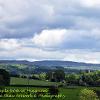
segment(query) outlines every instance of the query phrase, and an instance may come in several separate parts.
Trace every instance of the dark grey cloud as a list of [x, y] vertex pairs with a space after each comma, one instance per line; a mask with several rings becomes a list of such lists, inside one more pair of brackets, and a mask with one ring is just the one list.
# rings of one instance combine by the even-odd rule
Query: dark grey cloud
[[[42, 0], [37, 1], [33, 0], [21, 0], [23, 1], [17, 0], [9, 0], [9, 2], [6, 0], [6, 2], [3, 0], [1, 0], [0, 3], [0, 24], [0, 37], [3, 38], [20, 38], [31, 37], [35, 34], [33, 33], [38, 33], [43, 30], [47, 28], [52, 29], [58, 28], [67, 29], [75, 29], [75, 28], [87, 30], [87, 28], [92, 29], [90, 28], [97, 27], [99, 28], [99, 25], [100, 9], [96, 7], [87, 7], [87, 5], [85, 6], [84, 2], [81, 0], [80, 1], [78, 0], [75, 1], [71, 0], [70, 1], [66, 0], [57, 0], [59, 1], [54, 0], [48, 1], [49, 0], [40, 1]], [[93, 24], [95, 25], [92, 27], [88, 25], [88, 27], [85, 27], [86, 24], [87, 24], [87, 20]], [[84, 21], [84, 23], [85, 25], [84, 25], [79, 21]], [[92, 0], [91, 3], [92, 5]]]

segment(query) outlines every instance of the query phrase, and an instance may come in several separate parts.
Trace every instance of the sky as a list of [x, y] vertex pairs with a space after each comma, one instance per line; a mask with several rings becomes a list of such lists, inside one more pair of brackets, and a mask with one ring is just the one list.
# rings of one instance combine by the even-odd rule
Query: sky
[[90, 63], [100, 63], [100, 0], [0, 0], [0, 59], [3, 60], [27, 60], [31, 61], [42, 60], [55, 60], [74, 61]]

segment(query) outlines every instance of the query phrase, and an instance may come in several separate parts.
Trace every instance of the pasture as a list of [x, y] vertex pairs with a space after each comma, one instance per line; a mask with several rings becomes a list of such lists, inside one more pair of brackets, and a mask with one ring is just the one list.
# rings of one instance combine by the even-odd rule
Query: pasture
[[[48, 88], [44, 87], [42, 87], [43, 86], [49, 86], [57, 84], [60, 85], [60, 83], [52, 82], [37, 80], [30, 80], [22, 78], [16, 78], [12, 77], [11, 80], [10, 84], [13, 86], [9, 86], [5, 87], [5, 89], [10, 90], [10, 89], [15, 90], [13, 89], [18, 90], [16, 89], [21, 90], [27, 90], [27, 89], [31, 91], [35, 90], [37, 91], [41, 91], [48, 90]], [[100, 87], [88, 87], [74, 86], [68, 86], [64, 87], [60, 87], [59, 90], [59, 95], [63, 96], [62, 97], [58, 97], [53, 99], [54, 100], [79, 100], [80, 91], [85, 88], [87, 88], [95, 90], [100, 90]], [[50, 100], [50, 97], [41, 97], [37, 98], [31, 97], [0, 97], [0, 100]], [[41, 87], [29, 87], [25, 86], [24, 85], [28, 85], [41, 86]], [[20, 87], [20, 85], [22, 85], [24, 86], [23, 87]], [[17, 87], [12, 85], [18, 85]], [[20, 93], [17, 94], [24, 94], [20, 92]], [[25, 92], [24, 95], [26, 94]], [[31, 93], [32, 95], [32, 92]]]

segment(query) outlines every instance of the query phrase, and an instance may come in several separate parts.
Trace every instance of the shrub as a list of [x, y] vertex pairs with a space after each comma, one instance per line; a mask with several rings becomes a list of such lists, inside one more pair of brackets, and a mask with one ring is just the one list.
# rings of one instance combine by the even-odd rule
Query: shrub
[[48, 91], [50, 95], [58, 95], [59, 89], [58, 91], [58, 86], [50, 86], [49, 91]]
[[97, 95], [93, 90], [87, 89], [82, 89], [80, 95], [80, 100], [99, 100]]

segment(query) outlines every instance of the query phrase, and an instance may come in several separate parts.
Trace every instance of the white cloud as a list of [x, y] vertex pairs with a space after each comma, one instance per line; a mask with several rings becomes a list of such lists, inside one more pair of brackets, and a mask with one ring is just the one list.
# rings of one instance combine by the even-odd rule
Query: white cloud
[[[67, 48], [58, 50], [57, 49], [53, 50], [49, 50], [49, 51], [43, 48], [39, 48], [35, 47], [32, 41], [32, 39], [24, 39], [20, 40], [16, 39], [3, 39], [1, 40], [0, 41], [0, 59], [20, 59], [33, 61], [36, 60], [61, 60], [76, 61], [82, 62], [93, 63], [100, 63], [100, 52], [93, 51], [89, 49], [65, 49]], [[49, 41], [50, 43], [50, 47], [52, 43], [51, 43], [52, 41]], [[68, 37], [69, 39], [69, 35], [67, 35]], [[56, 40], [58, 39], [58, 41], [59, 41], [58, 37]], [[48, 42], [48, 41], [44, 41], [47, 42]], [[54, 47], [54, 42], [53, 45]], [[50, 32], [51, 34], [51, 31]], [[54, 39], [54, 36], [53, 37]], [[71, 40], [71, 37], [70, 38]], [[58, 46], [58, 43], [57, 44]]]
[[76, 49], [95, 49], [93, 48], [99, 49], [100, 39], [100, 31], [99, 29], [87, 30], [75, 30], [71, 29], [73, 30], [69, 29], [47, 29], [49, 30], [44, 30], [38, 34], [36, 34], [33, 38], [33, 40], [32, 40], [34, 44], [38, 47], [45, 48], [52, 48], [67, 49], [73, 49], [71, 48]]
[[81, 0], [81, 4], [85, 7], [96, 7], [94, 8], [100, 7], [100, 0]]
[[63, 59], [64, 54], [59, 51], [48, 51], [37, 48], [25, 47], [20, 47], [22, 48], [10, 51], [6, 50], [7, 51], [2, 50], [4, 51], [0, 51], [0, 59], [18, 59], [31, 60], [32, 62], [33, 59], [38, 60], [50, 59], [53, 60], [57, 59], [58, 60]]
[[54, 29], [52, 30], [43, 30], [40, 34], [36, 34], [33, 38], [33, 43], [34, 41], [35, 45], [45, 47], [50, 47], [48, 48], [52, 47], [55, 47], [59, 45], [60, 44], [62, 44], [63, 40], [64, 37], [67, 31], [64, 29], [59, 30], [61, 29]]
[[21, 46], [19, 50], [18, 48], [11, 50], [6, 50], [0, 51], [0, 59], [20, 59], [33, 61], [36, 60], [61, 60], [76, 61], [90, 63], [100, 63], [100, 52], [95, 52], [84, 50], [63, 50], [49, 51], [38, 48], [29, 47], [25, 47]]
[[3, 39], [1, 40], [0, 41], [0, 50], [5, 50], [3, 51], [8, 50], [14, 50], [20, 48], [20, 44], [14, 39], [9, 39], [11, 40], [7, 39]]
[[93, 63], [100, 63], [100, 58], [99, 55], [100, 57], [100, 52], [92, 52], [88, 51], [88, 52], [84, 50], [85, 51], [81, 50], [73, 51], [75, 50], [71, 51], [73, 52], [68, 53], [64, 59], [63, 60], [67, 61], [71, 61], [69, 60], [79, 62]]

